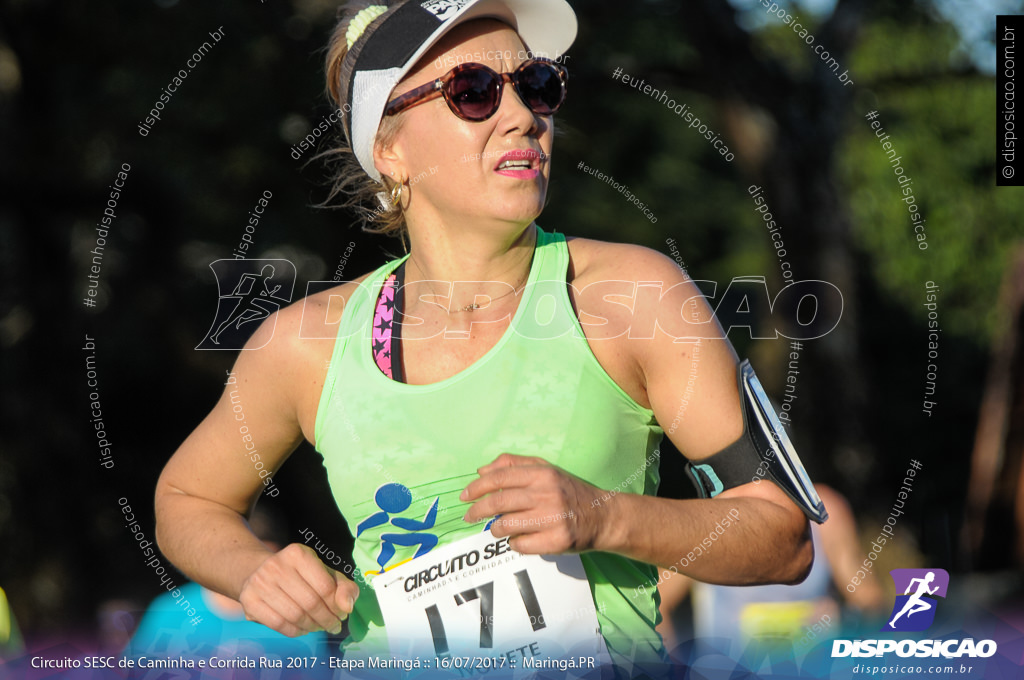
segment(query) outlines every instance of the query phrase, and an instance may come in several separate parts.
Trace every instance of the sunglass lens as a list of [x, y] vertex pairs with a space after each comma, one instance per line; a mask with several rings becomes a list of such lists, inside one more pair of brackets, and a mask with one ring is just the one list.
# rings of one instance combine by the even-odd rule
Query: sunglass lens
[[448, 93], [450, 102], [457, 108], [464, 118], [474, 121], [484, 120], [492, 115], [497, 106], [500, 90], [500, 81], [495, 75], [483, 69], [474, 68], [464, 70], [456, 75], [448, 84]]
[[556, 66], [545, 63], [532, 63], [519, 73], [519, 85], [520, 95], [525, 103], [537, 114], [548, 115], [557, 111], [564, 98], [564, 88]]

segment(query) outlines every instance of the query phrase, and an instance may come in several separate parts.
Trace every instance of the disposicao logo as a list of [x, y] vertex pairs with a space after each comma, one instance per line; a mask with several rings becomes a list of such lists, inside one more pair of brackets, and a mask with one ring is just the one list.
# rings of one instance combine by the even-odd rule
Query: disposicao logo
[[881, 630], [910, 632], [915, 631], [924, 631], [932, 625], [936, 610], [937, 600], [930, 596], [945, 598], [949, 582], [949, 573], [941, 569], [895, 569], [890, 572], [896, 587], [897, 596], [889, 621]]
[[[886, 625], [880, 630], [890, 632], [917, 632], [926, 630], [933, 624], [938, 603], [936, 597], [945, 598], [949, 582], [949, 574], [944, 569], [897, 569], [890, 571], [897, 593], [892, 611]], [[880, 657], [892, 651], [901, 657], [990, 657], [998, 650], [994, 640], [983, 640], [976, 643], [972, 638], [939, 640], [935, 639], [911, 640], [834, 640], [831, 657]]]

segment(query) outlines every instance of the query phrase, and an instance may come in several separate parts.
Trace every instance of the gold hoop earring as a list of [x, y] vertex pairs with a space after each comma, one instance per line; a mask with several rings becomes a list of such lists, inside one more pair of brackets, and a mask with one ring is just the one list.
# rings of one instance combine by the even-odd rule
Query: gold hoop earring
[[400, 204], [404, 188], [404, 184], [401, 182], [397, 182], [392, 188], [390, 192], [391, 204], [393, 208], [397, 208]]

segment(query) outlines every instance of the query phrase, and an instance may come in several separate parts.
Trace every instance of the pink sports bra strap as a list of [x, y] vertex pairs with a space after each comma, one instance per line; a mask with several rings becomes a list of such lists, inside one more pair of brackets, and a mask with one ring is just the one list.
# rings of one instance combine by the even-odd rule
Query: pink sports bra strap
[[402, 301], [401, 288], [404, 277], [404, 262], [383, 284], [375, 306], [372, 336], [372, 348], [374, 361], [383, 374], [396, 381], [404, 382], [401, 362], [400, 307]]

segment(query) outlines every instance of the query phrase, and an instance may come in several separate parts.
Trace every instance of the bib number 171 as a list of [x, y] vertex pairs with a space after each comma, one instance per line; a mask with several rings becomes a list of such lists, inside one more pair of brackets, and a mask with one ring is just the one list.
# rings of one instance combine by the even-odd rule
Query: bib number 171
[[[480, 621], [479, 648], [484, 649], [494, 648], [494, 581], [490, 581], [473, 588], [453, 595], [455, 604], [459, 606], [475, 601], [479, 601], [480, 611], [479, 615]], [[528, 572], [524, 569], [513, 574], [533, 631], [537, 631], [546, 627], [540, 606]], [[424, 609], [433, 640], [435, 653], [439, 656], [449, 651], [447, 637], [443, 620], [438, 606], [434, 604]]]
[[508, 538], [496, 539], [487, 531], [435, 549], [376, 577], [373, 583], [387, 633], [391, 654], [403, 657], [500, 656], [510, 649], [531, 648], [534, 655], [558, 655], [573, 649], [599, 651], [603, 646], [590, 586], [579, 555], [525, 555], [508, 549]]

